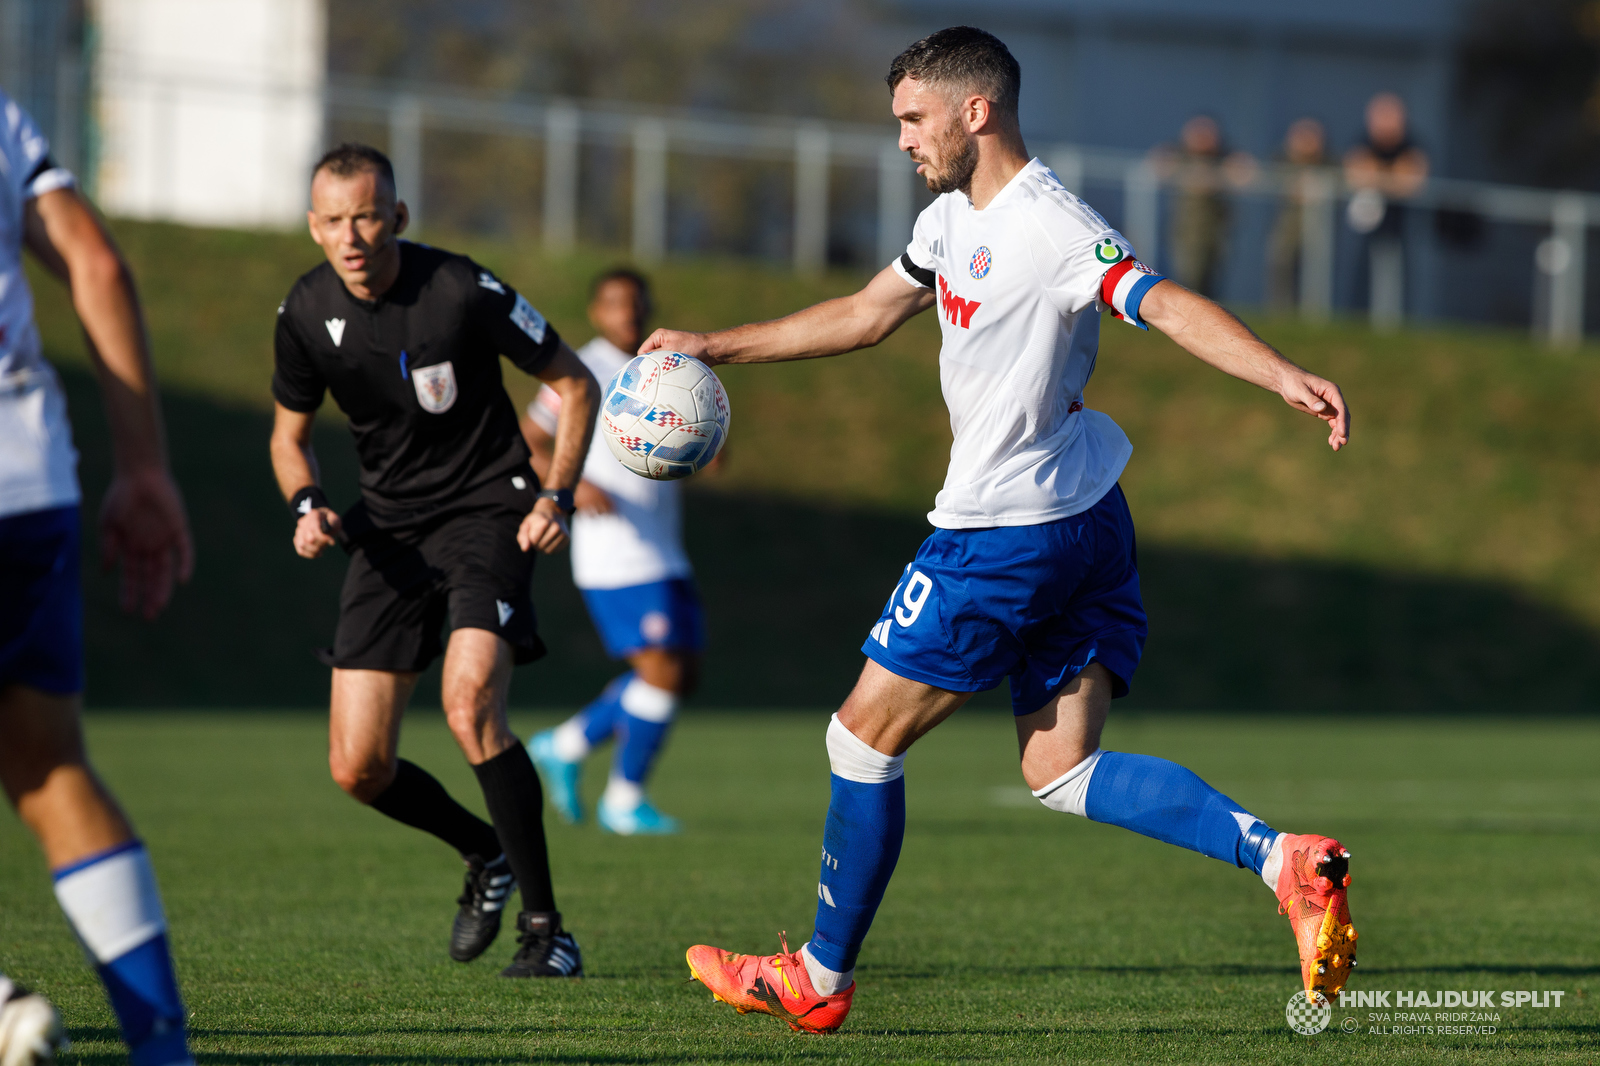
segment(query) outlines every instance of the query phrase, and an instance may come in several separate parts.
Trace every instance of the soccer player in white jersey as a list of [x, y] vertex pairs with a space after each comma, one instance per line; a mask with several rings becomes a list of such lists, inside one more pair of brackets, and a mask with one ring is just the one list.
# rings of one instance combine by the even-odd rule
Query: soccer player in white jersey
[[[574, 499], [577, 509], [572, 522], [572, 573], [609, 656], [628, 662], [629, 670], [613, 680], [594, 701], [562, 725], [531, 738], [528, 750], [546, 781], [552, 803], [565, 821], [576, 823], [583, 815], [578, 789], [582, 761], [596, 745], [616, 739], [608, 785], [596, 810], [601, 827], [622, 835], [675, 833], [679, 823], [656, 809], [643, 790], [680, 701], [689, 696], [697, 683], [704, 636], [701, 606], [682, 541], [680, 484], [643, 478], [623, 467], [596, 433]], [[648, 280], [632, 270], [614, 269], [601, 274], [592, 285], [587, 315], [598, 335], [576, 352], [598, 381], [607, 382], [630, 361], [642, 338], [651, 308]], [[548, 460], [561, 399], [545, 387], [529, 405], [523, 427], [537, 465]]]
[[[138, 300], [127, 267], [69, 172], [51, 161], [46, 140], [26, 113], [0, 90], [0, 781], [19, 815], [39, 840], [53, 874], [57, 899], [104, 985], [135, 1066], [193, 1062], [186, 1043], [185, 1016], [169, 954], [163, 910], [149, 857], [127, 818], [88, 762], [80, 721], [84, 679], [80, 574], [80, 491], [62, 384], [43, 355], [21, 253], [25, 246], [49, 272], [68, 284], [102, 390], [113, 439], [115, 472], [100, 512], [102, 555], [122, 565], [122, 606], [152, 620], [168, 603], [175, 580], [187, 580], [193, 563], [186, 514], [168, 466], [162, 423]], [[54, 1008], [0, 974], [0, 1062], [9, 1066], [47, 1061], [64, 1039]]]
[[1327, 836], [1280, 834], [1187, 769], [1166, 760], [1101, 750], [1100, 737], [1111, 700], [1126, 693], [1146, 638], [1132, 523], [1117, 481], [1132, 448], [1110, 417], [1084, 408], [1083, 389], [1095, 364], [1102, 309], [1135, 327], [1154, 326], [1207, 364], [1280, 395], [1291, 407], [1325, 421], [1335, 451], [1348, 442], [1349, 415], [1337, 386], [1290, 363], [1224, 309], [1139, 265], [1125, 239], [1026, 151], [1016, 118], [1020, 68], [1001, 41], [980, 30], [955, 26], [915, 43], [893, 62], [888, 79], [901, 142], [938, 198], [920, 215], [906, 253], [859, 292], [776, 320], [709, 334], [656, 331], [642, 347], [694, 354], [712, 365], [830, 356], [876, 344], [913, 315], [937, 307], [943, 338], [939, 369], [954, 436], [948, 477], [929, 517], [935, 529], [904, 573], [863, 647], [869, 662], [827, 731], [832, 796], [824, 833], [815, 932], [800, 951], [755, 957], [698, 944], [687, 952], [692, 975], [739, 1010], [771, 1013], [806, 1031], [832, 1031], [851, 1009], [857, 955], [898, 858], [906, 821], [902, 762], [908, 747], [979, 692], [1009, 678], [1024, 779], [1046, 808], [1121, 826], [1252, 870], [1274, 890], [1299, 942], [1305, 987], [1331, 995], [1344, 984], [1355, 954], [1346, 898], [1348, 851]]

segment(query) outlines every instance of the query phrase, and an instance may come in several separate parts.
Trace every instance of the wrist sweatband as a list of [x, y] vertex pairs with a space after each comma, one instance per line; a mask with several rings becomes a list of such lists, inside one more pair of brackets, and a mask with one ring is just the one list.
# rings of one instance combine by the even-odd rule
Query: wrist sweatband
[[320, 508], [332, 508], [326, 496], [318, 486], [311, 485], [303, 488], [294, 494], [290, 502], [291, 510], [298, 516], [309, 514], [314, 510]]

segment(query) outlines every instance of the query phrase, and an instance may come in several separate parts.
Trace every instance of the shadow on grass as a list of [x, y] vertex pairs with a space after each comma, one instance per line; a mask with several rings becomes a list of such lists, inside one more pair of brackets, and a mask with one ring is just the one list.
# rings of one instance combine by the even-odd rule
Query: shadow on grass
[[[1425, 710], [1592, 710], [1600, 706], [1600, 635], [1575, 618], [1500, 584], [1383, 572], [1330, 562], [1269, 560], [1148, 542], [1141, 545], [1141, 572], [1152, 632], [1127, 708]], [[189, 502], [198, 548], [197, 574], [162, 621], [151, 626], [119, 614], [112, 579], [98, 575], [93, 532], [85, 540], [90, 701], [93, 706], [319, 707], [326, 702], [329, 676], [310, 651], [331, 642], [345, 560], [338, 554], [308, 563], [292, 554], [290, 517], [277, 494], [266, 453], [270, 416], [179, 393], [165, 398], [176, 469]], [[840, 702], [861, 667], [860, 644], [929, 528], [921, 516], [722, 494], [712, 481], [690, 493], [687, 537], [706, 601], [711, 641], [699, 707], [828, 707]], [[573, 707], [586, 702], [613, 673], [586, 618], [563, 556], [539, 562], [535, 593], [550, 657], [519, 674], [512, 700], [519, 706]], [[109, 448], [98, 396], [88, 374], [67, 369], [66, 381], [79, 444], [90, 522], [109, 475]], [[331, 498], [346, 506], [357, 496], [353, 450], [343, 425], [325, 418], [315, 441]], [[1008, 706], [1004, 689], [980, 698], [981, 704]]]

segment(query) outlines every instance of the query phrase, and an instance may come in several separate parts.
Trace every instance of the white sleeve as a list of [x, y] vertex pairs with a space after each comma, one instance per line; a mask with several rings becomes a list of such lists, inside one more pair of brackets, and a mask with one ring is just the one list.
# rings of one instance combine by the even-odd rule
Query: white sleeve
[[77, 182], [70, 171], [55, 164], [50, 158], [48, 141], [27, 113], [13, 100], [0, 93], [0, 133], [4, 136], [3, 152], [6, 158], [8, 177], [19, 200], [25, 201], [59, 189], [73, 187]]
[[918, 217], [914, 229], [912, 239], [904, 253], [892, 263], [893, 270], [907, 283], [920, 288], [933, 288], [939, 264], [932, 250], [934, 242], [930, 233], [932, 227], [927, 210]]
[[528, 418], [546, 432], [554, 436], [557, 430], [559, 412], [561, 404], [560, 395], [547, 385], [543, 385], [534, 399], [527, 406], [526, 411]]
[[1116, 230], [1089, 226], [1060, 204], [1042, 200], [1044, 205], [1030, 234], [1030, 248], [1036, 270], [1053, 304], [1064, 315], [1076, 314], [1090, 307], [1111, 311], [1113, 316], [1147, 329], [1137, 313], [1143, 296], [1162, 277], [1138, 262], [1128, 241]]

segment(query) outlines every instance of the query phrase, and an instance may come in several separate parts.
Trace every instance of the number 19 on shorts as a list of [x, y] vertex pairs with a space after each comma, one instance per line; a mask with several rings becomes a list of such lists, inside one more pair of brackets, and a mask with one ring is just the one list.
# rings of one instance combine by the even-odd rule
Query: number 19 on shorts
[[902, 627], [908, 628], [915, 624], [930, 596], [933, 586], [931, 579], [921, 572], [913, 570], [908, 564], [906, 573], [891, 599], [892, 609], [890, 617], [885, 617], [871, 629], [871, 638], [877, 640], [883, 647], [888, 647], [891, 620]]

